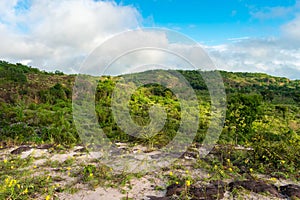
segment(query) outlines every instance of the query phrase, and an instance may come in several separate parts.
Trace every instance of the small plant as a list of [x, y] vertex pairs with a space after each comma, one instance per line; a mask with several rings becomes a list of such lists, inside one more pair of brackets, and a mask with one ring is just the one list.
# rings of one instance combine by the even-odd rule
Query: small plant
[[93, 179], [95, 171], [96, 171], [96, 167], [93, 165], [88, 165], [84, 167], [83, 172], [84, 180], [88, 181], [89, 180]]

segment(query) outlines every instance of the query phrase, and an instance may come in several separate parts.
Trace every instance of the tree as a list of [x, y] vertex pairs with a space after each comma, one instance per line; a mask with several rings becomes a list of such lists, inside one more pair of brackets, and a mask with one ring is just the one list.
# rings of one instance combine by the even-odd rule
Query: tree
[[228, 126], [230, 130], [234, 132], [235, 136], [235, 142], [237, 145], [238, 141], [243, 141], [248, 140], [251, 135], [252, 131], [252, 123], [262, 114], [262, 110], [260, 106], [262, 101], [262, 97], [260, 95], [254, 94], [237, 94], [230, 96], [228, 100], [226, 125]]

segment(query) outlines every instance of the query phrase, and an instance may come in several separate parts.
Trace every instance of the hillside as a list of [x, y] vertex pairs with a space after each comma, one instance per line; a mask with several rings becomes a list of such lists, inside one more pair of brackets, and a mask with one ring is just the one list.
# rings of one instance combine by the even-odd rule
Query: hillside
[[[1, 86], [0, 97], [0, 102], [13, 103], [21, 101], [40, 103], [44, 103], [50, 99], [46, 100], [42, 93], [52, 88], [55, 84], [59, 84], [63, 86], [65, 90], [71, 90], [66, 93], [70, 94], [75, 79], [75, 75], [66, 75], [59, 71], [51, 72], [40, 71], [39, 69], [26, 66], [19, 64], [11, 64], [4, 61], [0, 61], [0, 82]], [[250, 73], [232, 72], [220, 71], [225, 85], [227, 94], [239, 92], [240, 93], [249, 93], [253, 92], [260, 93], [265, 100], [271, 101], [271, 103], [295, 104], [299, 104], [300, 100], [300, 80], [292, 80], [282, 77], [276, 77], [261, 73]], [[195, 90], [206, 90], [205, 84], [199, 72], [179, 70], [179, 72], [185, 76], [187, 80]], [[70, 99], [71, 95], [65, 97]]]
[[[260, 73], [237, 73], [220, 71], [225, 86], [227, 98], [227, 107], [225, 123], [216, 148], [212, 152], [213, 156], [203, 159], [197, 158], [195, 166], [206, 169], [210, 173], [216, 174], [210, 180], [222, 180], [229, 177], [233, 179], [243, 179], [248, 176], [254, 177], [252, 173], [257, 173], [272, 177], [290, 179], [300, 181], [300, 80], [292, 80]], [[48, 144], [65, 150], [77, 145], [84, 145], [78, 135], [73, 121], [72, 108], [72, 91], [76, 75], [66, 75], [58, 71], [52, 73], [41, 71], [37, 69], [19, 64], [11, 64], [1, 60], [0, 70], [0, 149], [12, 148], [16, 145], [26, 145], [37, 146]], [[130, 110], [130, 115], [134, 122], [140, 125], [146, 125], [150, 123], [149, 108], [156, 103], [166, 110], [166, 123], [160, 131], [154, 134], [148, 131], [138, 138], [128, 135], [117, 125], [111, 110], [112, 94], [117, 82], [127, 77], [135, 78], [146, 72], [134, 74], [115, 77], [106, 76], [99, 78], [95, 99], [95, 107], [99, 124], [107, 136], [114, 142], [125, 143], [130, 146], [139, 145], [146, 147], [148, 152], [159, 149], [169, 143], [176, 135], [182, 119], [181, 110], [178, 98], [170, 89], [156, 84], [148, 84], [140, 87], [130, 96], [130, 102], [126, 104]], [[180, 70], [175, 72], [182, 74], [194, 89], [199, 101], [200, 119], [198, 129], [193, 146], [198, 147], [205, 137], [213, 115], [210, 111], [211, 106], [209, 93], [200, 73], [193, 71], [186, 71]], [[102, 170], [109, 174], [106, 168], [95, 168], [85, 164], [83, 171], [77, 172], [84, 177], [84, 183], [95, 180], [86, 176]], [[167, 175], [169, 185], [184, 182], [187, 177], [182, 179]], [[13, 174], [12, 169], [1, 163], [0, 168]], [[123, 85], [124, 91], [131, 87], [129, 83]], [[115, 180], [110, 177], [96, 177], [100, 179], [105, 178]], [[67, 167], [73, 163], [65, 163]], [[174, 167], [173, 171], [181, 169]], [[159, 71], [154, 71], [150, 73], [159, 73]], [[34, 191], [32, 188], [31, 199]]]

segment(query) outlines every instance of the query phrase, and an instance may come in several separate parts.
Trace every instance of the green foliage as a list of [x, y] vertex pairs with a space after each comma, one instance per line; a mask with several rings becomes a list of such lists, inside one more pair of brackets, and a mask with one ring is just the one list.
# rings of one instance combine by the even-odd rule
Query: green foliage
[[234, 94], [228, 97], [227, 106], [227, 111], [226, 126], [229, 136], [228, 138], [235, 139], [236, 144], [241, 141], [245, 142], [250, 140], [252, 136], [252, 123], [259, 118], [262, 113], [262, 109], [260, 106], [262, 102], [262, 96], [255, 94], [241, 94], [237, 93], [239, 94]]
[[24, 66], [20, 64], [14, 65], [12, 65], [8, 63], [1, 61], [0, 62], [0, 79], [3, 79], [7, 81], [12, 81], [18, 83], [23, 84], [27, 82], [27, 78], [25, 74], [26, 73], [27, 73], [26, 67], [25, 69]]
[[71, 96], [71, 90], [68, 88], [63, 86], [59, 83], [56, 83], [55, 85], [47, 90], [43, 90], [39, 91], [39, 95], [40, 99], [43, 103], [46, 103], [55, 104], [62, 100], [63, 101], [65, 101], [70, 100]]
[[178, 102], [172, 93], [167, 89], [160, 86], [155, 85], [151, 84], [140, 87], [136, 92], [132, 94], [131, 99], [129, 103], [130, 113], [131, 117], [135, 123], [141, 126], [149, 125], [150, 121], [149, 114], [149, 109], [152, 105], [157, 104], [165, 108], [167, 112], [167, 120], [165, 125], [162, 131], [158, 133], [153, 133], [145, 132], [141, 134], [139, 139], [136, 141], [136, 139], [127, 135], [127, 134], [121, 131], [117, 125], [112, 115], [111, 108], [111, 98], [112, 92], [114, 88], [115, 83], [113, 79], [108, 78], [103, 80], [99, 82], [97, 89], [96, 98], [96, 110], [100, 124], [106, 134], [110, 139], [118, 141], [134, 141], [139, 142], [151, 146], [163, 145], [168, 143], [175, 135], [179, 125], [180, 121], [180, 112]]
[[[243, 163], [244, 167], [265, 171], [274, 172], [295, 173], [299, 172], [300, 101], [300, 80], [291, 81], [285, 78], [275, 77], [259, 73], [235, 73], [221, 71], [227, 94], [227, 113], [225, 125], [218, 144], [227, 145], [242, 145], [254, 149], [253, 151], [232, 151], [229, 157], [224, 154], [224, 159], [230, 158], [233, 164]], [[4, 143], [55, 143], [69, 145], [81, 142], [73, 123], [71, 98], [74, 76], [64, 74], [58, 71], [51, 73], [42, 72], [37, 69], [18, 64], [14, 65], [0, 60], [0, 140]], [[117, 81], [129, 75], [118, 77], [107, 76], [99, 78], [95, 98], [95, 108], [100, 126], [110, 140], [138, 143], [145, 145], [151, 148], [164, 146], [172, 140], [179, 129], [182, 118], [181, 102], [171, 90], [158, 84], [149, 84], [139, 87], [131, 96], [127, 105], [130, 112], [130, 117], [137, 125], [146, 126], [151, 122], [149, 112], [153, 105], [158, 105], [166, 111], [167, 117], [166, 122], [161, 130], [157, 132], [145, 129], [139, 138], [128, 135], [117, 125], [111, 110], [111, 100]], [[194, 89], [199, 100], [200, 120], [195, 142], [202, 142], [205, 137], [212, 115], [210, 111], [210, 96], [202, 76], [208, 76], [210, 72], [186, 71], [176, 71], [181, 73]], [[134, 81], [140, 74], [130, 75]], [[124, 84], [124, 94], [129, 85]]]

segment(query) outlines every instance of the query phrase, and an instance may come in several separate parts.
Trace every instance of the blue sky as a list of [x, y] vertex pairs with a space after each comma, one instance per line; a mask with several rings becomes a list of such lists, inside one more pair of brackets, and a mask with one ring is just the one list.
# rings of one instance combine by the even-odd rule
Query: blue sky
[[[124, 31], [144, 27], [162, 27], [171, 29], [184, 34], [199, 42], [215, 63], [217, 68], [222, 70], [233, 71], [261, 72], [279, 76], [284, 76], [293, 79], [300, 79], [300, 0], [188, 0], [74, 0], [0, 0], [0, 59], [12, 62], [19, 62], [51, 71], [58, 69], [67, 73], [76, 73], [84, 59], [98, 46], [108, 38]], [[156, 42], [163, 42], [163, 38], [155, 37]]]
[[221, 42], [226, 42], [229, 38], [252, 37], [263, 37], [278, 36], [280, 33], [280, 26], [293, 18], [295, 14], [294, 12], [284, 12], [272, 15], [272, 13], [265, 13], [271, 16], [264, 18], [255, 17], [255, 13], [263, 12], [267, 12], [269, 8], [287, 8], [292, 7], [296, 4], [296, 0], [276, 0], [272, 1], [252, 0], [248, 1], [242, 0], [192, 0], [188, 1], [184, 0], [147, 0], [143, 1], [139, 0], [118, 0], [117, 3], [124, 5], [132, 5], [138, 9], [144, 18], [150, 19], [143, 24], [146, 26], [153, 26], [166, 27], [177, 30], [190, 36], [197, 40], [199, 42], [204, 42], [210, 44], [217, 44]]

